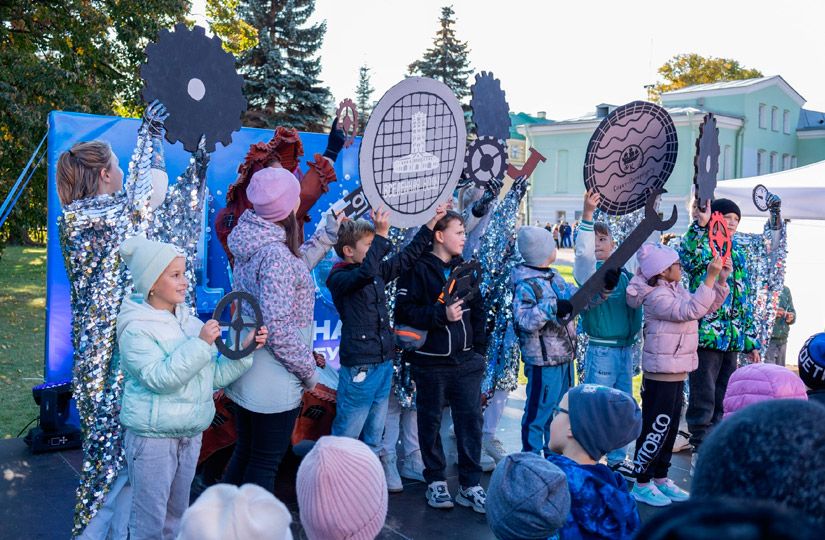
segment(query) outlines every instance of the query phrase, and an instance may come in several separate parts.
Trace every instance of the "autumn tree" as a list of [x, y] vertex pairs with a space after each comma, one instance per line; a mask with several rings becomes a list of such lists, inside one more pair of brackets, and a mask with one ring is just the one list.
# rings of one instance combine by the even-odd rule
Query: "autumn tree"
[[695, 53], [675, 55], [658, 69], [658, 73], [664, 79], [654, 86], [654, 91], [658, 94], [694, 85], [724, 81], [739, 80], [762, 77], [762, 73], [758, 69], [745, 68], [738, 61], [727, 58], [705, 57]]
[[224, 50], [237, 56], [253, 47], [257, 44], [258, 30], [242, 19], [238, 12], [240, 0], [206, 0], [206, 15], [211, 31], [222, 39]]

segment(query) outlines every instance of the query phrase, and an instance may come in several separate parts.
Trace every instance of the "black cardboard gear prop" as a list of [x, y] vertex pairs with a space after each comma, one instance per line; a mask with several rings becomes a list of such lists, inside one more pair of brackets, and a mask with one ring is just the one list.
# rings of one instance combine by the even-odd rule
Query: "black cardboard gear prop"
[[391, 224], [397, 227], [410, 227], [424, 224], [430, 218], [435, 207], [451, 197], [463, 169], [466, 140], [466, 131], [462, 107], [450, 89], [442, 83], [429, 78], [409, 77], [391, 88], [381, 99], [373, 110], [361, 141], [359, 157], [361, 184], [371, 207], [383, 206], [388, 210]]
[[[215, 344], [221, 354], [231, 359], [236, 360], [246, 357], [258, 347], [254, 338], [247, 347], [242, 347], [241, 333], [245, 328], [254, 333], [263, 325], [263, 317], [258, 302], [251, 294], [240, 291], [234, 291], [224, 296], [217, 305], [213, 314], [213, 319], [217, 320], [222, 329], [227, 328], [231, 338], [231, 347], [225, 343], [222, 335], [216, 339]], [[249, 304], [255, 315], [255, 322], [245, 322], [242, 315], [242, 310], [244, 303]], [[220, 320], [225, 309], [234, 304], [234, 310], [230, 308], [231, 321]]]
[[370, 208], [369, 204], [364, 194], [361, 185], [350, 192], [332, 206], [333, 211], [337, 214], [343, 213], [346, 218], [353, 220], [360, 219]]
[[676, 223], [678, 216], [677, 206], [673, 205], [671, 217], [665, 221], [661, 219], [655, 209], [656, 198], [665, 192], [660, 189], [650, 193], [645, 203], [645, 216], [639, 224], [626, 238], [613, 253], [578, 290], [571, 299], [572, 312], [561, 322], [565, 324], [571, 321], [588, 306], [593, 298], [604, 290], [604, 285], [605, 276], [610, 269], [620, 270], [644, 243], [654, 231], [664, 231], [669, 229]]
[[346, 137], [343, 148], [348, 148], [353, 144], [357, 132], [359, 116], [355, 104], [351, 99], [348, 98], [340, 102], [335, 116], [338, 120], [338, 127], [342, 130]]
[[510, 138], [509, 131], [511, 123], [509, 113], [509, 106], [506, 100], [505, 93], [501, 88], [499, 80], [495, 78], [492, 72], [483, 72], [475, 75], [475, 81], [471, 88], [472, 97], [470, 102], [473, 122], [476, 127], [476, 133], [479, 137], [488, 136], [498, 140], [505, 141]]
[[243, 78], [237, 74], [233, 55], [224, 51], [219, 37], [206, 37], [204, 28], [195, 25], [190, 31], [184, 24], [176, 24], [173, 32], [165, 29], [160, 31], [157, 41], [146, 46], [146, 62], [139, 68], [144, 84], [141, 95], [148, 104], [157, 99], [165, 106], [170, 115], [165, 122], [166, 138], [172, 145], [180, 140], [187, 152], [196, 152], [201, 135], [205, 135], [207, 152], [214, 152], [218, 141], [226, 147], [232, 142], [232, 133], [241, 128], [241, 116], [248, 106], [243, 94]]
[[501, 180], [505, 175], [507, 168], [507, 151], [505, 146], [493, 137], [482, 136], [468, 144], [466, 154], [464, 168], [464, 175], [469, 178], [479, 187], [484, 187], [492, 180]]
[[696, 153], [694, 159], [694, 184], [699, 207], [704, 208], [705, 203], [713, 200], [719, 166], [720, 148], [718, 138], [718, 130], [715, 116], [711, 113], [707, 113], [704, 118], [699, 128], [699, 136], [696, 141]]
[[721, 257], [724, 262], [731, 257], [732, 243], [732, 236], [729, 231], [724, 216], [719, 212], [713, 212], [708, 223], [708, 235], [710, 248], [714, 257]]
[[584, 167], [584, 182], [587, 190], [595, 189], [601, 196], [600, 210], [610, 215], [623, 215], [644, 207], [648, 192], [662, 189], [672, 172], [677, 158], [678, 142], [676, 130], [671, 117], [664, 108], [649, 102], [635, 101], [615, 109], [604, 118], [592, 136], [588, 145]]

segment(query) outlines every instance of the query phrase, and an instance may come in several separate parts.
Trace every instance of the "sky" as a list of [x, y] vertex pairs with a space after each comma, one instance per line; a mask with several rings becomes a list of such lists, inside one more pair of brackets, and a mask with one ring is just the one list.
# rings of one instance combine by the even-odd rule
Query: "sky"
[[[475, 72], [489, 71], [501, 80], [511, 111], [534, 114], [544, 110], [550, 119], [561, 120], [591, 112], [602, 101], [618, 105], [647, 96], [644, 86], [658, 81], [657, 68], [676, 54], [692, 52], [707, 56], [732, 58], [767, 75], [780, 75], [808, 101], [804, 108], [825, 111], [825, 72], [822, 67], [825, 48], [819, 23], [825, 19], [825, 2], [804, 0], [765, 1], [761, 0], [624, 1], [582, 0], [511, 0], [505, 3], [488, 0], [452, 0], [457, 20], [455, 28], [458, 39], [469, 42], [471, 66]], [[405, 76], [408, 64], [420, 58], [433, 41], [442, 7], [451, 0], [348, 0], [317, 0], [313, 21], [326, 20], [327, 32], [320, 53], [323, 83], [331, 89], [336, 103], [354, 95], [360, 65], [365, 64], [371, 68], [374, 101]], [[194, 0], [194, 13], [203, 13], [204, 0]]]

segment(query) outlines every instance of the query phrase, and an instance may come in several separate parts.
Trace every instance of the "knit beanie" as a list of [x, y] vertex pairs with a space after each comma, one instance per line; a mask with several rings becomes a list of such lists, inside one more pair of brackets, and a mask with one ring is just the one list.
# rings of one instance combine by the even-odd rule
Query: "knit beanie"
[[639, 270], [644, 278], [648, 280], [658, 275], [666, 270], [674, 263], [679, 261], [678, 253], [674, 249], [662, 244], [644, 243], [637, 252], [637, 259], [639, 266]]
[[592, 459], [598, 460], [610, 450], [622, 447], [637, 439], [642, 429], [641, 410], [632, 396], [622, 391], [601, 385], [591, 384], [581, 384], [569, 390], [568, 395], [569, 416], [573, 438], [577, 441]]
[[805, 386], [800, 378], [794, 373], [785, 367], [772, 364], [758, 363], [741, 367], [735, 371], [730, 378], [723, 402], [725, 418], [744, 407], [763, 401], [773, 399], [808, 399]]
[[555, 255], [556, 249], [555, 243], [551, 232], [542, 227], [528, 226], [521, 226], [518, 231], [517, 242], [518, 249], [527, 266], [543, 267], [549, 258]]
[[761, 500], [796, 509], [825, 526], [825, 469], [819, 461], [825, 444], [825, 407], [817, 402], [792, 399], [763, 401], [748, 407], [722, 421], [708, 436], [701, 447], [692, 484], [691, 498], [706, 497], [730, 497], [746, 501]]
[[543, 540], [554, 535], [564, 524], [570, 509], [570, 494], [564, 472], [551, 462], [533, 453], [524, 452], [507, 455], [497, 466], [492, 475], [487, 492], [486, 507], [486, 515], [489, 526], [499, 540]]
[[255, 484], [245, 484], [239, 487], [227, 484], [216, 484], [204, 491], [192, 506], [187, 509], [182, 517], [177, 540], [292, 540], [293, 536], [290, 529], [291, 515], [286, 506], [265, 489]]
[[266, 167], [252, 175], [246, 194], [257, 215], [269, 221], [276, 222], [286, 218], [295, 208], [300, 196], [300, 184], [295, 176], [284, 168]]
[[736, 203], [729, 199], [722, 198], [715, 200], [711, 203], [711, 212], [719, 212], [723, 215], [730, 213], [734, 213], [741, 219], [741, 211], [739, 207]]
[[820, 333], [812, 336], [807, 340], [800, 351], [798, 362], [799, 376], [807, 387], [813, 390], [821, 390], [825, 389], [825, 333]]
[[168, 266], [174, 259], [183, 255], [176, 247], [170, 244], [149, 240], [143, 235], [137, 235], [126, 240], [120, 245], [119, 250], [121, 257], [132, 275], [134, 291], [139, 294], [144, 300], [148, 300], [149, 292], [154, 284]]
[[379, 533], [385, 523], [388, 500], [386, 479], [381, 465], [375, 454], [362, 441], [346, 437], [326, 436], [319, 439], [301, 463], [297, 474], [296, 487], [301, 523], [309, 540], [373, 540]]

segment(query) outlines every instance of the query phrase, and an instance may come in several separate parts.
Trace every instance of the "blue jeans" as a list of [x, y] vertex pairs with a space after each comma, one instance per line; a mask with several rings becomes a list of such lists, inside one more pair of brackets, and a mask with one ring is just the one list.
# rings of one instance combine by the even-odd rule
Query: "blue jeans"
[[560, 402], [565, 393], [569, 390], [572, 381], [571, 362], [556, 366], [539, 366], [525, 365], [525, 374], [528, 379], [526, 391], [527, 397], [524, 414], [522, 418], [522, 451], [540, 454], [542, 450], [546, 456], [549, 452], [550, 434], [550, 425], [552, 420], [553, 410]]
[[380, 453], [387, 412], [393, 373], [392, 361], [385, 361], [379, 364], [348, 366], [340, 366], [337, 393], [336, 414], [332, 427], [332, 435], [359, 438], [377, 454]]
[[[633, 350], [633, 346], [621, 347], [613, 347], [589, 344], [585, 354], [585, 372], [584, 383], [591, 384], [597, 384], [617, 389], [632, 395]], [[607, 460], [610, 465], [623, 461], [627, 458], [628, 446], [608, 451]]]

